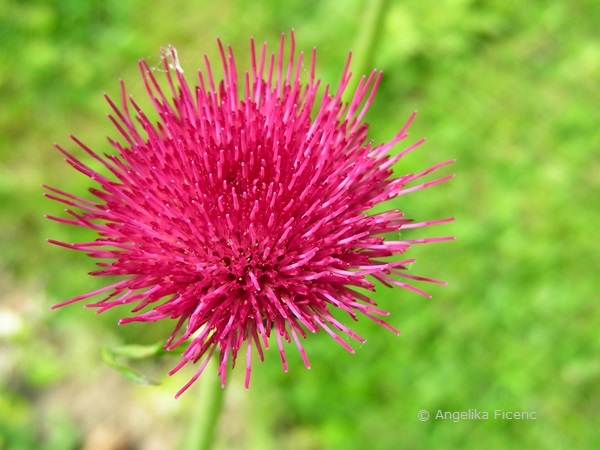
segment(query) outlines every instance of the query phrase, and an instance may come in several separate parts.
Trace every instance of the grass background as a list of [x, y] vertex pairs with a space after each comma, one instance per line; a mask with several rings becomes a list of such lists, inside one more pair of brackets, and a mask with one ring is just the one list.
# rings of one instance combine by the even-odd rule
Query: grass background
[[[313, 368], [308, 372], [290, 351], [290, 372], [282, 373], [277, 353], [271, 349], [264, 364], [254, 366], [251, 390], [243, 390], [240, 370], [233, 373], [220, 426], [217, 448], [282, 449], [515, 448], [595, 448], [600, 442], [594, 423], [600, 415], [600, 314], [598, 306], [600, 171], [600, 32], [600, 4], [593, 0], [560, 1], [393, 0], [388, 2], [379, 43], [370, 56], [373, 65], [386, 73], [368, 117], [375, 142], [390, 139], [414, 109], [420, 110], [410, 136], [429, 138], [424, 147], [396, 166], [399, 172], [408, 172], [454, 157], [457, 177], [447, 184], [401, 198], [395, 203], [418, 221], [455, 215], [458, 221], [430, 232], [456, 235], [457, 241], [414, 248], [415, 271], [447, 280], [450, 287], [431, 286], [432, 301], [398, 289], [377, 291], [377, 302], [392, 313], [390, 322], [404, 333], [399, 337], [362, 320], [354, 328], [369, 341], [350, 356], [325, 334], [313, 336], [305, 343]], [[94, 267], [87, 257], [44, 244], [46, 238], [72, 241], [91, 236], [84, 231], [44, 221], [43, 213], [60, 214], [61, 208], [42, 198], [40, 183], [82, 193], [87, 181], [69, 168], [51, 145], [56, 141], [69, 147], [67, 135], [73, 133], [97, 150], [108, 148], [104, 136], [112, 133], [102, 92], [117, 97], [119, 77], [139, 100], [145, 95], [135, 62], [142, 57], [157, 65], [161, 45], [174, 44], [187, 75], [200, 66], [202, 53], [216, 58], [215, 37], [232, 44], [243, 68], [250, 35], [275, 45], [281, 33], [295, 28], [299, 49], [318, 48], [318, 76], [335, 85], [348, 52], [354, 48], [364, 20], [367, 1], [255, 1], [245, 0], [148, 2], [144, 1], [0, 0], [0, 319], [0, 449], [160, 449], [186, 446], [186, 422], [201, 410], [207, 377], [176, 402], [172, 396], [191, 372], [169, 379], [164, 375], [178, 360], [173, 356], [135, 366], [163, 383], [157, 387], [134, 386], [100, 361], [101, 346], [159, 342], [168, 328], [162, 324], [116, 327], [119, 311], [98, 316], [74, 306], [50, 313], [49, 306], [103, 284], [85, 274]], [[479, 420], [435, 420], [436, 411], [468, 411], [537, 411], [535, 421]], [[433, 417], [421, 423], [416, 414], [425, 408]]]

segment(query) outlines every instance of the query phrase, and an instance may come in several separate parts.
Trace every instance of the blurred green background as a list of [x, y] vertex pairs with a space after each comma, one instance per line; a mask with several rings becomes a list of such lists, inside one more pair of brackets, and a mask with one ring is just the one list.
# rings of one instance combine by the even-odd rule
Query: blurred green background
[[[289, 351], [290, 372], [282, 373], [277, 351], [270, 349], [265, 364], [255, 364], [250, 391], [243, 390], [243, 371], [236, 370], [230, 380], [216, 448], [266, 449], [597, 448], [600, 440], [595, 423], [600, 416], [600, 311], [598, 307], [600, 172], [600, 3], [594, 0], [521, 2], [501, 0], [389, 1], [369, 62], [386, 73], [368, 117], [373, 141], [390, 140], [413, 110], [419, 110], [410, 138], [428, 137], [428, 143], [396, 166], [399, 173], [422, 169], [444, 159], [457, 158], [452, 182], [397, 199], [394, 203], [417, 221], [456, 215], [456, 223], [425, 231], [431, 235], [456, 235], [457, 241], [414, 248], [414, 272], [447, 280], [449, 287], [428, 286], [432, 301], [402, 290], [377, 289], [377, 303], [391, 312], [390, 323], [402, 331], [400, 338], [363, 319], [353, 327], [369, 341], [350, 356], [324, 332], [305, 341], [313, 369], [306, 371], [293, 348]], [[117, 97], [120, 77], [139, 101], [145, 97], [135, 61], [142, 57], [157, 66], [160, 47], [173, 43], [190, 80], [204, 53], [216, 58], [215, 37], [233, 45], [241, 69], [247, 60], [248, 37], [276, 45], [280, 34], [294, 28], [300, 50], [318, 49], [318, 76], [336, 85], [348, 51], [354, 49], [367, 15], [366, 0], [289, 0], [285, 2], [245, 0], [154, 2], [150, 1], [0, 0], [0, 449], [169, 449], [186, 444], [187, 424], [202, 406], [208, 374], [178, 401], [172, 397], [192, 371], [169, 378], [165, 374], [178, 360], [177, 356], [136, 363], [137, 368], [162, 383], [157, 387], [135, 386], [101, 362], [100, 347], [136, 343], [153, 344], [163, 339], [169, 324], [115, 326], [126, 310], [97, 315], [77, 305], [51, 312], [51, 305], [105, 284], [86, 275], [95, 265], [83, 255], [45, 244], [46, 237], [73, 242], [94, 235], [44, 220], [43, 213], [60, 214], [63, 208], [41, 197], [41, 182], [82, 194], [87, 180], [68, 167], [51, 144], [56, 141], [75, 151], [67, 137], [72, 132], [97, 151], [109, 149], [104, 136], [113, 135], [102, 92]], [[469, 411], [490, 412], [490, 420], [436, 420], [437, 411]], [[493, 410], [536, 411], [537, 420], [493, 420]], [[417, 420], [420, 409], [431, 413], [427, 422]], [[422, 236], [424, 231], [412, 230], [410, 236]]]

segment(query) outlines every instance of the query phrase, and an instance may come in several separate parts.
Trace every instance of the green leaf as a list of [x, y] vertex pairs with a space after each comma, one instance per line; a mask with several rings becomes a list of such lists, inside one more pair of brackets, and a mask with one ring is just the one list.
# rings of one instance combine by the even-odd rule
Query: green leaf
[[120, 372], [127, 379], [137, 384], [146, 385], [159, 385], [160, 383], [151, 379], [117, 359], [120, 357], [130, 359], [140, 359], [147, 358], [158, 355], [162, 350], [161, 346], [149, 346], [129, 345], [113, 348], [103, 347], [101, 351], [102, 359], [104, 363]]
[[143, 359], [148, 358], [159, 355], [163, 353], [163, 344], [161, 343], [150, 345], [127, 345], [109, 348], [105, 347], [106, 350], [116, 357], [120, 357], [130, 359]]

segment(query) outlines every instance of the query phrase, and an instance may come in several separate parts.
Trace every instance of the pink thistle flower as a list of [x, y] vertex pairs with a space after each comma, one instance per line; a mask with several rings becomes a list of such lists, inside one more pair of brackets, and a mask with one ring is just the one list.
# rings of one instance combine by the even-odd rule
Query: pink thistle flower
[[175, 319], [177, 323], [164, 348], [171, 350], [190, 340], [180, 362], [169, 374], [175, 373], [189, 362], [200, 364], [195, 376], [178, 392], [178, 396], [196, 380], [218, 349], [219, 373], [224, 387], [229, 360], [234, 365], [239, 352], [245, 352], [246, 366], [245, 386], [249, 385], [253, 346], [262, 362], [271, 334], [275, 335], [284, 371], [287, 367], [283, 341], [294, 341], [307, 368], [311, 367], [299, 338], [323, 330], [349, 352], [355, 351], [339, 334], [345, 334], [359, 342], [365, 341], [332, 315], [331, 310], [338, 307], [356, 321], [359, 313], [392, 331], [399, 332], [379, 317], [389, 314], [356, 288], [375, 291], [374, 279], [386, 286], [398, 286], [428, 296], [407, 281], [443, 282], [406, 273], [412, 258], [389, 262], [388, 257], [404, 254], [412, 245], [454, 239], [449, 237], [402, 240], [385, 239], [389, 233], [448, 222], [453, 218], [415, 223], [398, 210], [368, 213], [374, 205], [448, 180], [452, 175], [418, 184], [414, 182], [453, 161], [444, 161], [419, 173], [393, 177], [392, 165], [424, 142], [423, 138], [392, 157], [387, 152], [404, 138], [415, 113], [391, 141], [378, 146], [366, 141], [368, 126], [362, 122], [382, 75], [375, 71], [361, 79], [350, 103], [341, 102], [350, 78], [349, 57], [336, 91], [318, 95], [319, 81], [315, 75], [315, 50], [311, 54], [307, 83], [300, 82], [305, 70], [302, 53], [295, 55], [293, 32], [289, 57], [284, 57], [284, 38], [282, 34], [278, 55], [268, 54], [265, 43], [258, 54], [251, 40], [251, 70], [243, 73], [241, 90], [232, 50], [218, 42], [224, 74], [223, 82], [216, 83], [208, 60], [205, 56], [206, 71], [198, 71], [198, 87], [191, 88], [185, 79], [172, 46], [161, 57], [170, 94], [164, 92], [146, 61], [138, 63], [147, 91], [159, 118], [154, 124], [121, 85], [121, 106], [105, 96], [115, 115], [108, 116], [122, 137], [118, 140], [108, 139], [117, 154], [98, 154], [73, 136], [73, 141], [106, 169], [103, 175], [57, 145], [68, 163], [100, 186], [91, 190], [93, 201], [47, 186], [46, 196], [69, 206], [69, 218], [47, 216], [55, 221], [94, 229], [99, 234], [95, 241], [71, 244], [52, 240], [48, 241], [102, 260], [94, 276], [123, 276], [120, 281], [61, 303], [58, 307], [103, 294], [104, 299], [87, 305], [102, 310], [133, 303], [132, 316], [121, 319], [120, 324]]

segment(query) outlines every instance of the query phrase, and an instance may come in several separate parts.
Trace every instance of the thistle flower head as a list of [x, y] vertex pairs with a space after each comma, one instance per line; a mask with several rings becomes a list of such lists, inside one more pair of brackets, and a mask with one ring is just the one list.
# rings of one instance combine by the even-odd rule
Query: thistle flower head
[[200, 364], [196, 373], [178, 395], [198, 378], [214, 354], [219, 360], [218, 372], [224, 386], [229, 360], [233, 365], [241, 351], [246, 365], [245, 385], [249, 384], [253, 347], [261, 360], [274, 334], [284, 370], [288, 370], [283, 341], [294, 341], [307, 368], [309, 364], [300, 339], [323, 330], [351, 353], [353, 349], [341, 335], [365, 342], [331, 313], [337, 307], [355, 320], [362, 315], [398, 333], [379, 317], [388, 315], [358, 288], [375, 291], [374, 280], [389, 287], [394, 285], [428, 295], [408, 282], [415, 280], [443, 283], [406, 272], [413, 259], [389, 258], [404, 253], [411, 245], [452, 239], [447, 237], [406, 240], [388, 239], [399, 231], [447, 222], [452, 218], [415, 223], [396, 209], [375, 214], [370, 210], [377, 204], [449, 179], [452, 175], [421, 183], [420, 178], [452, 161], [442, 162], [419, 173], [393, 176], [392, 166], [424, 141], [420, 140], [392, 157], [389, 149], [408, 136], [406, 131], [414, 114], [391, 141], [374, 147], [368, 140], [364, 118], [382, 75], [376, 71], [361, 79], [350, 102], [341, 101], [350, 78], [349, 57], [337, 90], [322, 89], [315, 73], [315, 51], [306, 64], [302, 53], [296, 55], [292, 33], [289, 56], [285, 56], [284, 35], [277, 54], [269, 54], [265, 43], [258, 51], [251, 41], [251, 68], [239, 76], [231, 48], [218, 43], [223, 71], [223, 81], [216, 82], [207, 57], [194, 87], [186, 82], [173, 47], [162, 53], [167, 88], [163, 91], [152, 69], [143, 59], [139, 64], [145, 87], [159, 119], [154, 123], [121, 86], [121, 105], [106, 97], [114, 113], [108, 116], [120, 135], [118, 139], [108, 139], [115, 152], [98, 154], [73, 136], [74, 142], [104, 167], [99, 172], [57, 145], [69, 164], [95, 182], [90, 200], [46, 185], [46, 196], [67, 205], [68, 218], [48, 216], [55, 221], [94, 229], [99, 237], [92, 241], [73, 244], [51, 240], [54, 244], [81, 251], [101, 260], [92, 276], [120, 276], [119, 281], [56, 305], [61, 306], [101, 295], [101, 300], [87, 304], [101, 312], [117, 306], [132, 304], [132, 314], [119, 323], [175, 320], [174, 330], [164, 347], [171, 350], [187, 342], [182, 358], [171, 374], [190, 362]]

